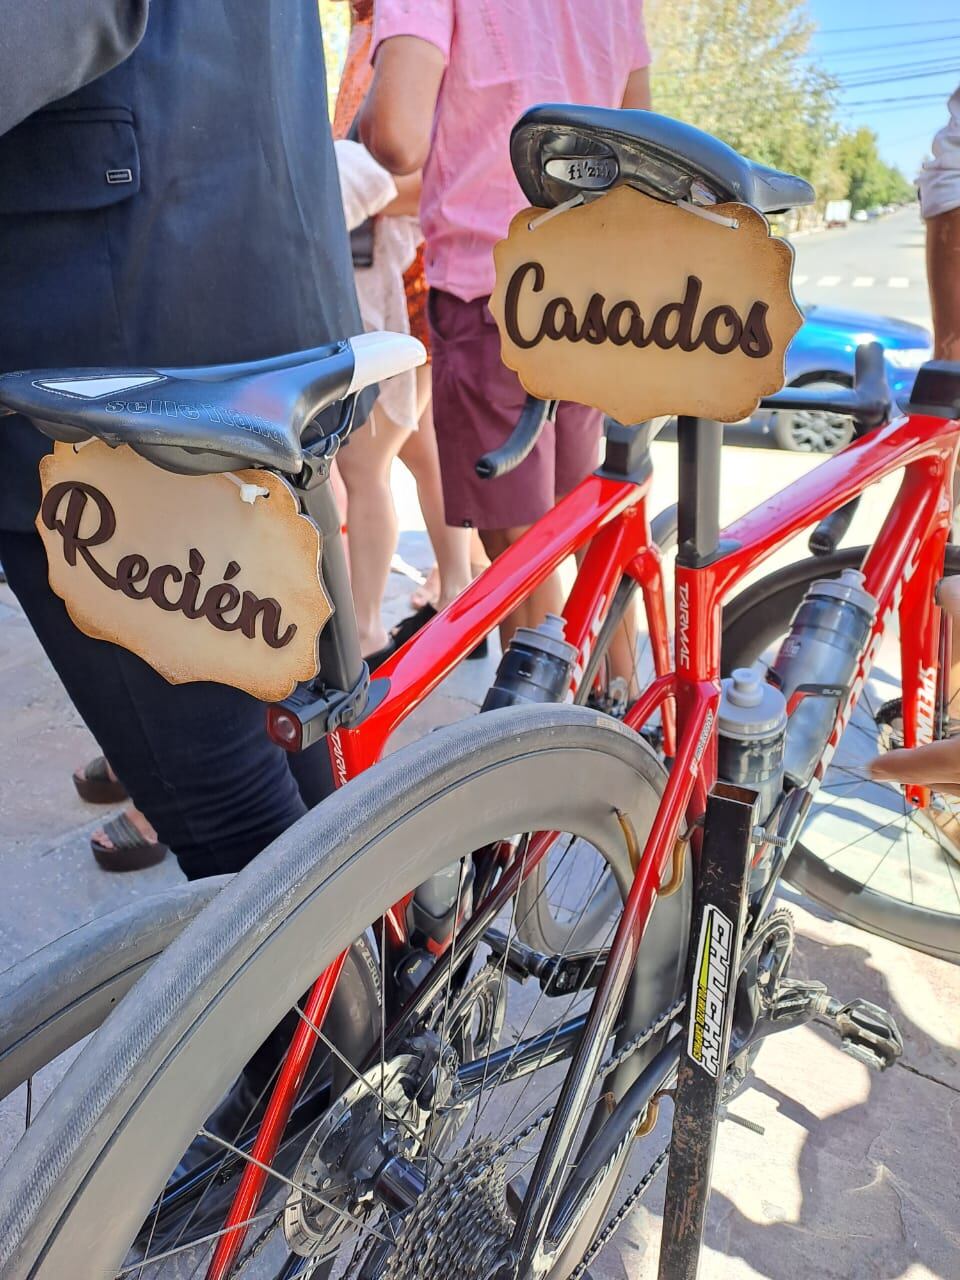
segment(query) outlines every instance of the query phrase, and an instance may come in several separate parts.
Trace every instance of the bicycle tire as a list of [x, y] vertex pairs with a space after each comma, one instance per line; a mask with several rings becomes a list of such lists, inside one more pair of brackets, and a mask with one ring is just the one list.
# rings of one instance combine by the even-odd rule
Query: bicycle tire
[[115, 1005], [164, 949], [231, 878], [222, 876], [191, 882], [127, 905], [76, 928], [0, 972], [0, 1100], [103, 1023]]
[[[546, 861], [536, 867], [518, 895], [518, 910], [521, 917], [519, 936], [529, 946], [546, 954], [556, 954], [587, 945], [616, 906], [616, 883], [605, 879], [599, 887], [595, 901], [584, 915], [576, 931], [572, 931], [565, 922], [558, 919], [550, 900], [548, 883], [549, 869]], [[588, 659], [574, 700], [577, 705], [584, 705], [591, 694], [612, 640], [639, 588], [636, 579], [623, 574]], [[658, 514], [651, 522], [651, 538], [663, 553], [675, 549], [677, 542], [677, 507], [675, 503]], [[630, 876], [629, 861], [624, 850], [619, 860], [621, 876]]]
[[[664, 772], [648, 744], [609, 717], [581, 708], [552, 706], [498, 711], [441, 730], [386, 759], [305, 816], [227, 885], [155, 962], [77, 1058], [0, 1173], [0, 1274], [7, 1280], [61, 1280], [82, 1256], [88, 1274], [114, 1275], [175, 1161], [265, 1034], [284, 1015], [312, 979], [397, 899], [397, 887], [420, 884], [464, 850], [482, 847], [517, 830], [560, 829], [577, 832], [601, 849], [617, 848], [623, 837], [616, 810], [628, 815], [639, 832], [649, 825], [662, 791]], [[689, 874], [678, 894], [661, 900], [647, 930], [618, 1035], [627, 1036], [673, 1000], [683, 983], [691, 903]]]
[[[960, 923], [957, 916], [905, 902], [873, 889], [822, 860], [800, 840], [791, 853], [783, 874], [785, 880], [842, 920], [913, 949], [954, 962], [960, 962]], [[725, 675], [738, 666], [749, 665], [788, 630], [793, 614], [813, 580], [838, 574], [845, 568], [860, 568], [867, 551], [866, 547], [843, 548], [827, 556], [806, 559], [784, 567], [752, 584], [725, 606], [722, 645], [722, 670]], [[946, 547], [945, 573], [960, 574], [960, 547]]]

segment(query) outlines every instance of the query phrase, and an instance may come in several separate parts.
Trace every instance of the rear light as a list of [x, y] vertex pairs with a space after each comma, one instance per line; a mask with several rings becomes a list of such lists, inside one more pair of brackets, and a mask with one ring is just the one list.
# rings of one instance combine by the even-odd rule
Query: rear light
[[290, 708], [281, 704], [268, 706], [267, 713], [267, 734], [271, 741], [288, 752], [299, 752], [303, 747], [303, 727], [299, 718]]

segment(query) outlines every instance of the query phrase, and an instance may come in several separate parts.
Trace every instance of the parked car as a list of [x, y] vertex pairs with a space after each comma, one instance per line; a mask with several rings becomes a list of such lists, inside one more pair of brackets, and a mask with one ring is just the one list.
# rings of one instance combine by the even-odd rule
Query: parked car
[[866, 210], [860, 209], [853, 214], [853, 221], [858, 222], [866, 222], [868, 219], [868, 215]]
[[[896, 402], [905, 403], [909, 398], [918, 368], [932, 357], [932, 335], [925, 327], [905, 321], [844, 309], [812, 305], [803, 308], [805, 320], [786, 352], [786, 381], [789, 386], [852, 386], [856, 346], [875, 340], [884, 346], [888, 380]], [[789, 450], [809, 452], [832, 452], [851, 441], [854, 426], [849, 418], [822, 412], [760, 411], [750, 421], [750, 426], [771, 434], [778, 445]]]
[[826, 205], [824, 217], [827, 228], [840, 227], [846, 227], [849, 221], [852, 206], [850, 199], [829, 201]]

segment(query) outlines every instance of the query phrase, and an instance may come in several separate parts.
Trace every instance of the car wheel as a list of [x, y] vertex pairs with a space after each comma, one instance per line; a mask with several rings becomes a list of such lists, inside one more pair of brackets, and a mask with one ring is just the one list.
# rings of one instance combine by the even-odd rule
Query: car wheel
[[[777, 410], [771, 424], [774, 437], [780, 447], [788, 450], [802, 452], [833, 453], [848, 444], [853, 437], [854, 427], [851, 417], [819, 410], [799, 410], [791, 411]], [[849, 386], [848, 382], [837, 378], [817, 380], [803, 385], [810, 390], [828, 390], [838, 386]]]

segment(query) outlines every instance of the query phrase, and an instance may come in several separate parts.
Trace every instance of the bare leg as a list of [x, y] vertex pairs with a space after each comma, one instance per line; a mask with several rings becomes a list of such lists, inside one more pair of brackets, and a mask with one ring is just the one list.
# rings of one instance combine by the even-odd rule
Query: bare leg
[[451, 526], [446, 523], [440, 475], [439, 459], [432, 415], [429, 367], [417, 369], [420, 416], [419, 429], [408, 436], [399, 453], [400, 458], [415, 479], [421, 509], [436, 559], [439, 579], [439, 591], [436, 601], [437, 607], [442, 608], [458, 595], [471, 582], [470, 555], [470, 530]]
[[[960, 786], [960, 736], [955, 736], [916, 748], [890, 751], [872, 761], [868, 769], [874, 778], [911, 784], [928, 785], [940, 791], [950, 791]], [[939, 592], [941, 607], [950, 620], [955, 644], [960, 622], [960, 575], [942, 581]], [[957, 651], [954, 647], [951, 671], [951, 688], [958, 675]]]
[[388, 637], [382, 620], [381, 609], [391, 563], [398, 541], [398, 523], [390, 485], [390, 466], [410, 433], [396, 425], [380, 409], [375, 409], [370, 421], [351, 435], [349, 444], [337, 454], [340, 473], [346, 487], [352, 588], [362, 651], [365, 656], [386, 645]]
[[[927, 270], [935, 337], [934, 356], [939, 359], [960, 361], [960, 207], [927, 219]], [[910, 783], [937, 784], [942, 791], [947, 783], [960, 784], [960, 736], [909, 751], [890, 752], [871, 763], [870, 770], [874, 777]], [[960, 579], [952, 578], [941, 584], [940, 596], [942, 607], [951, 620], [952, 661], [948, 688], [951, 707], [960, 693]]]
[[[501, 647], [505, 651], [517, 627], [537, 627], [544, 619], [547, 613], [559, 614], [563, 606], [563, 592], [559, 574], [554, 573], [510, 614], [500, 625]], [[521, 526], [502, 530], [482, 531], [480, 535], [484, 547], [491, 560], [495, 559], [520, 538], [529, 526]]]
[[927, 219], [927, 268], [935, 337], [934, 356], [939, 359], [960, 361], [960, 207]]

